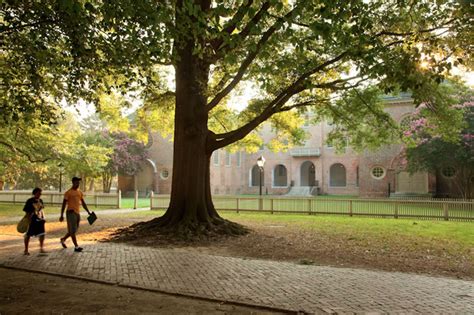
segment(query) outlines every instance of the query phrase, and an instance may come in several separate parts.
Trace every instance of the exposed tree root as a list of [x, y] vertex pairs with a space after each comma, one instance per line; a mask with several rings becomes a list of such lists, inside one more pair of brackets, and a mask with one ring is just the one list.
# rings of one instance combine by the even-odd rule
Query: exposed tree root
[[125, 228], [116, 231], [111, 238], [112, 241], [123, 241], [127, 242], [142, 239], [146, 239], [160, 237], [164, 243], [186, 243], [205, 242], [224, 237], [230, 237], [244, 235], [251, 231], [246, 227], [219, 217], [211, 218], [209, 222], [183, 221], [174, 222], [164, 217], [159, 217], [146, 222], [137, 223]]

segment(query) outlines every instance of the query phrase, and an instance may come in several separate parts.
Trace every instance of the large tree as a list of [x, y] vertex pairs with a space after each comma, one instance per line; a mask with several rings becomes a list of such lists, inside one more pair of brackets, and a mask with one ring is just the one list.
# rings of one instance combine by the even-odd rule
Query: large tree
[[[428, 84], [442, 79], [452, 67], [471, 59], [470, 6], [468, 1], [360, 0], [298, 0], [294, 1], [258, 0], [217, 1], [203, 0], [158, 1], [154, 0], [80, 1], [69, 0], [17, 1], [10, 0], [2, 3], [4, 25], [0, 31], [6, 38], [2, 47], [5, 73], [2, 82], [2, 109], [7, 109], [4, 121], [14, 119], [20, 112], [39, 111], [46, 122], [51, 116], [47, 107], [40, 107], [46, 99], [65, 97], [72, 101], [83, 98], [92, 102], [105, 92], [138, 90], [145, 101], [146, 112], [174, 113], [174, 153], [171, 202], [166, 214], [146, 225], [151, 228], [189, 233], [216, 231], [227, 233], [241, 233], [242, 228], [221, 218], [214, 208], [211, 197], [209, 164], [212, 152], [240, 141], [245, 142], [264, 121], [271, 121], [273, 125], [287, 131], [286, 138], [298, 141], [301, 136], [285, 116], [296, 116], [309, 108], [320, 119], [329, 117], [335, 124], [339, 133], [359, 145], [377, 144], [387, 137], [393, 124], [383, 110], [375, 91], [387, 92], [412, 89], [416, 103], [430, 97], [423, 89]], [[245, 83], [250, 84], [258, 96], [239, 112], [228, 109], [229, 97]], [[164, 91], [166, 79], [158, 73], [164, 66], [173, 66], [175, 75], [175, 91]], [[369, 83], [376, 88], [365, 89]]]

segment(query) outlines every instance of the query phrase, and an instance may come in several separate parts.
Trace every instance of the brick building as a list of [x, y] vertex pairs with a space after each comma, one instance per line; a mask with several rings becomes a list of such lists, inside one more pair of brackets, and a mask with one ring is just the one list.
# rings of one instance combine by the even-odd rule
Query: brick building
[[[411, 175], [404, 171], [400, 154], [403, 148], [399, 143], [383, 147], [375, 151], [356, 152], [348, 146], [343, 153], [338, 153], [326, 143], [326, 137], [331, 128], [328, 123], [324, 122], [315, 125], [306, 124], [303, 128], [311, 135], [302, 147], [295, 147], [286, 152], [273, 152], [264, 147], [258, 153], [250, 154], [244, 152], [230, 153], [224, 150], [215, 151], [211, 159], [211, 191], [215, 194], [259, 194], [260, 169], [257, 165], [257, 159], [262, 155], [265, 159], [262, 184], [263, 194], [286, 194], [305, 195], [314, 194], [353, 195], [367, 197], [380, 197], [400, 194], [433, 195], [437, 189], [436, 176], [423, 172]], [[149, 147], [151, 158], [136, 177], [119, 177], [119, 187], [124, 193], [138, 189], [141, 195], [146, 195], [151, 191], [162, 194], [169, 194], [171, 190], [171, 180], [173, 149], [171, 141], [154, 134]], [[385, 97], [386, 110], [399, 123], [415, 109], [410, 98], [406, 95], [398, 97]], [[266, 144], [272, 136], [270, 126], [263, 126], [262, 136]]]

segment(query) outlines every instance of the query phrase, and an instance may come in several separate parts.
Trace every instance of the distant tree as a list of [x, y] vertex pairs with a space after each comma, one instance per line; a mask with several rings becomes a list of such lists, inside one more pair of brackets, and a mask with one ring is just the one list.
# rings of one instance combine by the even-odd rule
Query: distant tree
[[103, 185], [104, 192], [110, 192], [113, 177], [118, 174], [127, 175], [136, 175], [149, 157], [148, 153], [144, 144], [131, 138], [126, 133], [108, 133], [104, 132], [104, 136], [110, 140], [113, 150], [109, 155], [109, 160], [102, 173]]
[[0, 180], [9, 183], [11, 187], [15, 187], [17, 183], [23, 183], [18, 187], [32, 188], [33, 185], [44, 186], [44, 185], [53, 186], [57, 185], [51, 177], [58, 172], [53, 172], [50, 168], [54, 168], [57, 163], [69, 153], [67, 149], [74, 140], [76, 136], [74, 131], [78, 126], [70, 115], [64, 115], [59, 123], [55, 125], [50, 125], [42, 124], [39, 117], [32, 114], [20, 117], [15, 121], [0, 126]]
[[408, 170], [412, 173], [419, 171], [429, 171], [440, 175], [449, 170], [450, 179], [457, 189], [460, 195], [464, 198], [474, 198], [474, 98], [472, 90], [468, 90], [461, 94], [459, 90], [457, 95], [451, 95], [450, 100], [455, 102], [456, 98], [461, 103], [451, 106], [446, 114], [450, 115], [453, 121], [459, 121], [460, 128], [457, 133], [452, 133], [446, 132], [449, 128], [443, 126], [443, 122], [438, 120], [430, 109], [430, 104], [424, 104], [419, 107], [412, 117], [404, 132], [405, 141], [408, 146], [406, 150], [407, 164]]

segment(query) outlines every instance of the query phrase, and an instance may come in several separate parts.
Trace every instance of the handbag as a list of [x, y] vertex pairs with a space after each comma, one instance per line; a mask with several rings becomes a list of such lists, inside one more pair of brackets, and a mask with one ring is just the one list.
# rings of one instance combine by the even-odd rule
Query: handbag
[[17, 227], [17, 231], [20, 233], [25, 233], [28, 229], [30, 223], [30, 219], [28, 214], [27, 214], [18, 222]]
[[87, 218], [88, 221], [91, 226], [95, 221], [96, 221], [97, 217], [95, 213], [96, 212], [90, 212], [88, 217]]

